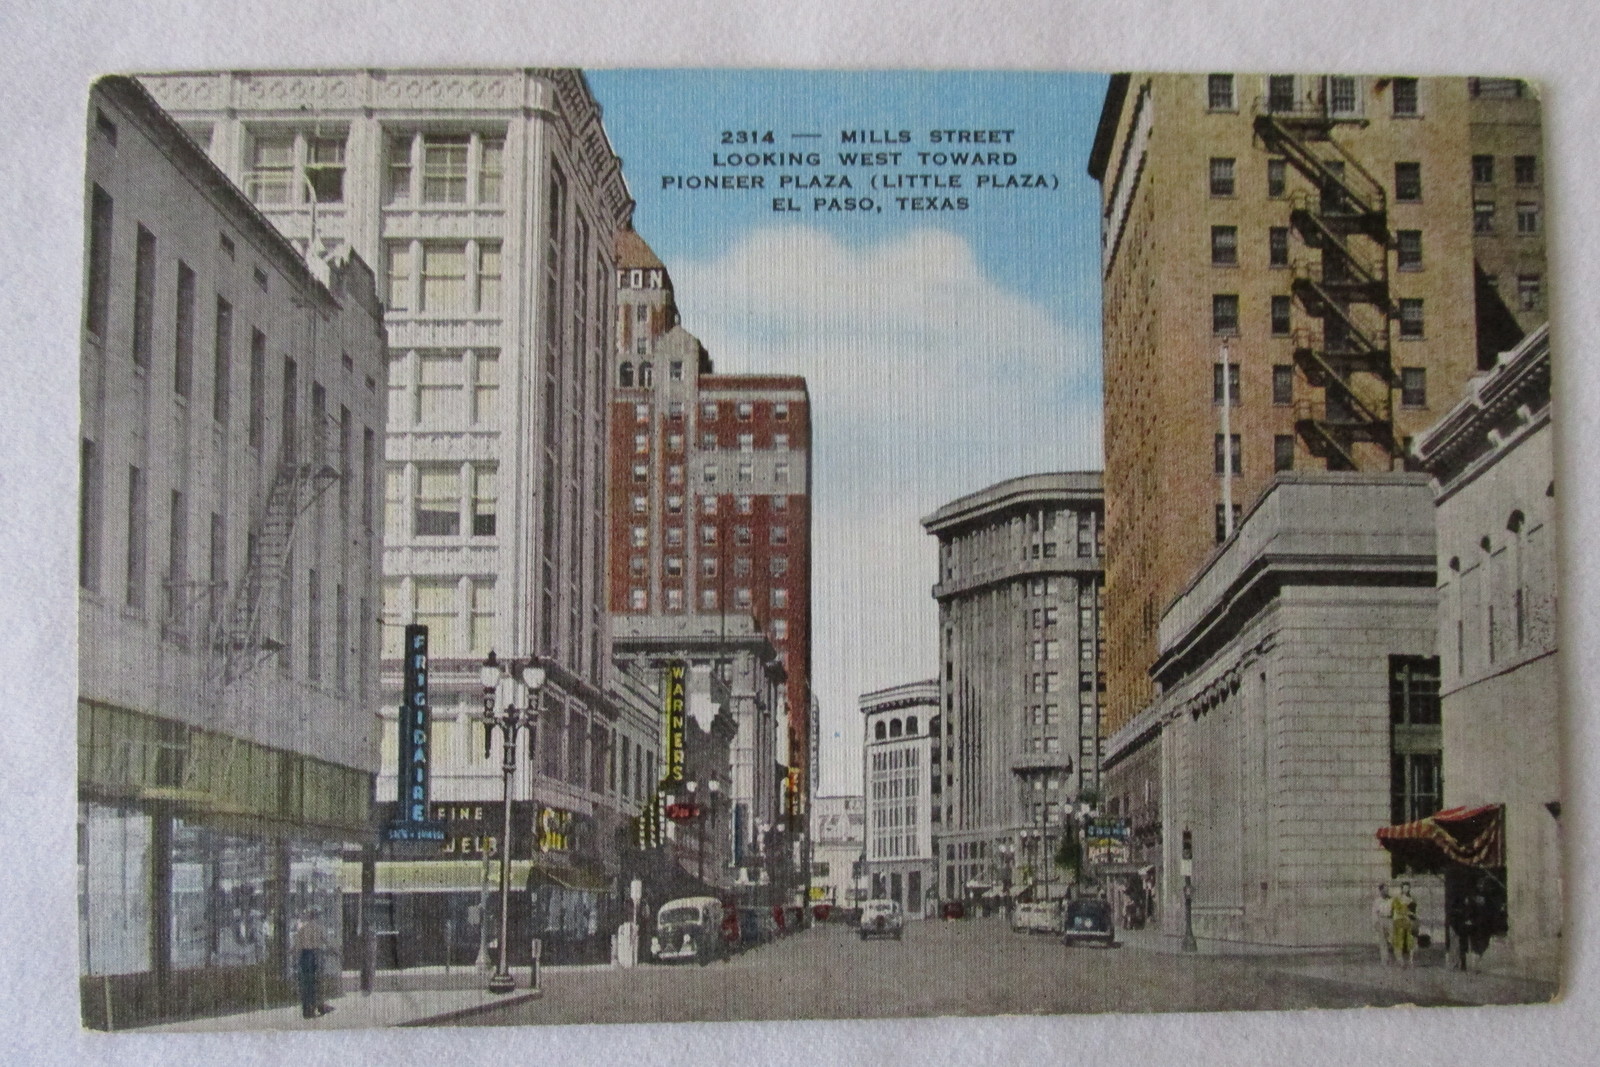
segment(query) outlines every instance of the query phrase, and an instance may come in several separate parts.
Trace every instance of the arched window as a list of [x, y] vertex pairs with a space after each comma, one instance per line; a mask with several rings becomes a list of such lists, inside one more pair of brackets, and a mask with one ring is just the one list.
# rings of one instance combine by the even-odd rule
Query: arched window
[[884, 722], [880, 720], [875, 724], [874, 733], [875, 740], [884, 740], [886, 737], [886, 728]]
[[899, 718], [891, 720], [889, 728], [889, 737], [894, 738], [902, 737], [902, 724]]
[[642, 360], [639, 366], [638, 383], [640, 387], [651, 387], [653, 383], [653, 366], [651, 362]]
[[619, 385], [622, 387], [632, 387], [634, 383], [634, 369], [631, 361], [626, 361], [621, 364], [619, 372]]
[[907, 735], [915, 735], [918, 730], [918, 720], [915, 716], [907, 717], [905, 728]]

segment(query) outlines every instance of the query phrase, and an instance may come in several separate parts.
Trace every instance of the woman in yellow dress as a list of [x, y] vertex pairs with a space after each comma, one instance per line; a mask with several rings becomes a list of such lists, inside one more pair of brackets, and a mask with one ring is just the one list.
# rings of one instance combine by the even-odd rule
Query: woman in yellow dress
[[1391, 942], [1394, 952], [1406, 967], [1412, 966], [1417, 945], [1416, 932], [1416, 903], [1411, 894], [1409, 883], [1402, 883], [1399, 892], [1390, 900], [1391, 920]]

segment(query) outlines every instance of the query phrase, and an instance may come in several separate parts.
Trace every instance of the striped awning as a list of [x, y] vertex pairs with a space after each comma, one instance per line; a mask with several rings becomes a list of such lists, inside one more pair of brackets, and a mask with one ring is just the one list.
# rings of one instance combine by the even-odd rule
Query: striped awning
[[1504, 866], [1504, 805], [1495, 804], [1475, 807], [1459, 807], [1443, 810], [1420, 820], [1379, 828], [1376, 833], [1379, 843], [1393, 853], [1426, 866], [1453, 864], [1481, 868], [1491, 868]]

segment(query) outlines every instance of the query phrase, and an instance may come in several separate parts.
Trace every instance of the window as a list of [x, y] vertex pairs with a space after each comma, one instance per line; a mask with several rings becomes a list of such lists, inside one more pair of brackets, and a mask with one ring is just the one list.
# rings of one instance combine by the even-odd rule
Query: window
[[1279, 158], [1267, 159], [1267, 195], [1272, 198], [1280, 198], [1286, 195], [1287, 173], [1287, 165], [1286, 160]]
[[1539, 225], [1540, 208], [1537, 203], [1527, 202], [1518, 202], [1516, 206], [1516, 230], [1519, 235], [1529, 236], [1539, 234]]
[[737, 434], [737, 443], [740, 451], [748, 452], [753, 450], [754, 446], [754, 434], [746, 433]]
[[501, 283], [501, 247], [499, 242], [477, 242], [477, 283], [475, 309], [480, 312], [490, 313], [499, 311]]
[[467, 245], [460, 243], [424, 242], [421, 246], [421, 298], [419, 310], [430, 311], [458, 311], [467, 309]]
[[716, 557], [708, 556], [701, 559], [700, 564], [700, 568], [701, 576], [707, 578], [713, 578], [717, 576], [718, 572], [718, 562]]
[[1399, 117], [1419, 115], [1419, 83], [1416, 77], [1398, 77], [1393, 80], [1391, 94], [1393, 115]]
[[790, 447], [790, 438], [788, 434], [782, 433], [774, 434], [773, 441], [773, 449], [777, 451], [788, 451]]
[[478, 426], [493, 426], [498, 386], [498, 351], [480, 351], [475, 352], [474, 423]]
[[1391, 656], [1389, 660], [1392, 775], [1391, 801], [1393, 822], [1402, 822], [1424, 817], [1438, 810], [1442, 799], [1440, 753], [1442, 744], [1439, 687], [1439, 663], [1437, 657]]
[[251, 144], [250, 167], [245, 179], [245, 192], [255, 203], [263, 205], [283, 205], [292, 203], [295, 195], [294, 176], [295, 136], [291, 134], [257, 135]]
[[1537, 310], [1541, 305], [1541, 276], [1536, 274], [1518, 275], [1517, 282], [1517, 293], [1519, 309], [1525, 311]]
[[648, 464], [636, 464], [631, 467], [632, 481], [637, 484], [647, 483], [649, 471]]
[[460, 471], [458, 467], [441, 465], [418, 465], [417, 493], [413, 514], [413, 533], [418, 536], [454, 536], [460, 534]]
[[493, 536], [496, 532], [497, 494], [497, 470], [495, 466], [486, 464], [472, 468], [474, 487], [472, 502], [472, 536]]
[[624, 361], [619, 365], [618, 380], [618, 386], [624, 388], [631, 388], [634, 383], [634, 373], [632, 361]]
[[742, 494], [734, 497], [735, 507], [738, 514], [745, 515], [753, 514], [753, 497], [747, 494]]
[[100, 459], [97, 447], [92, 441], [84, 438], [81, 442], [79, 540], [80, 584], [85, 589], [98, 590], [100, 581], [100, 556], [102, 512]]
[[737, 465], [736, 474], [737, 481], [741, 483], [747, 483], [753, 481], [753, 464], [748, 462], [742, 462]]
[[176, 396], [187, 398], [191, 391], [196, 317], [196, 281], [194, 272], [180, 260], [177, 271], [174, 341], [174, 369], [173, 386]]
[[1227, 390], [1229, 403], [1236, 407], [1240, 402], [1240, 366], [1236, 363], [1223, 364], [1219, 362], [1213, 365], [1213, 404], [1222, 404], [1224, 397], [1224, 367], [1227, 367]]
[[331, 137], [311, 137], [306, 139], [306, 180], [310, 192], [318, 204], [339, 203], [343, 201], [343, 185], [345, 166], [345, 142], [343, 138]]
[[713, 401], [708, 401], [701, 404], [701, 418], [705, 421], [715, 421], [718, 414], [718, 404]]
[[715, 610], [718, 606], [717, 590], [713, 589], [703, 589], [701, 592], [701, 606], [703, 610]]
[[707, 495], [702, 498], [702, 512], [704, 515], [713, 516], [718, 513], [718, 498], [713, 495]]
[[1215, 294], [1212, 299], [1212, 330], [1215, 335], [1237, 335], [1239, 318], [1239, 297], [1235, 294]]
[[674, 381], [683, 381], [683, 362], [680, 360], [674, 360], [669, 363], [669, 380]]
[[648, 605], [648, 598], [646, 590], [639, 588], [635, 588], [630, 591], [630, 609], [642, 611], [646, 609]]
[[666, 528], [666, 542], [669, 547], [674, 548], [681, 548], [684, 543], [684, 531], [682, 527], [676, 526], [670, 526]]
[[787, 510], [789, 499], [787, 495], [780, 494], [769, 497], [769, 504], [772, 510], [777, 511], [783, 511]]
[[646, 575], [647, 561], [645, 557], [638, 555], [630, 557], [630, 576], [637, 578], [642, 578]]
[[710, 463], [704, 466], [703, 471], [703, 479], [706, 484], [712, 484], [716, 483], [718, 476], [718, 464]]
[[1424, 324], [1423, 301], [1419, 298], [1403, 298], [1399, 300], [1400, 324], [1399, 332], [1401, 337], [1407, 339], [1418, 339], [1424, 337]]
[[464, 354], [458, 351], [425, 351], [418, 354], [418, 398], [417, 407], [419, 422], [424, 425], [459, 425], [461, 421], [465, 367]]
[[1235, 99], [1234, 76], [1230, 74], [1210, 74], [1207, 78], [1207, 105], [1209, 110], [1218, 111], [1230, 111], [1236, 108]]
[[422, 199], [424, 203], [465, 203], [467, 199], [468, 177], [468, 158], [470, 139], [467, 135], [431, 135], [422, 138]]
[[683, 560], [681, 556], [669, 556], [664, 559], [665, 565], [665, 571], [668, 576], [677, 577], [681, 577], [683, 573]]
[[1395, 200], [1409, 202], [1420, 201], [1422, 197], [1421, 166], [1420, 162], [1396, 162], [1395, 167]]
[[156, 271], [156, 241], [154, 235], [141, 225], [137, 227], [134, 281], [132, 359], [137, 366], [148, 368], [152, 353]]
[[685, 414], [684, 402], [680, 401], [670, 401], [668, 407], [668, 418], [672, 421], [679, 422], [683, 421]]
[[666, 508], [669, 514], [677, 515], [683, 513], [684, 503], [684, 499], [682, 495], [669, 495], [666, 499]]
[[138, 466], [130, 466], [128, 476], [127, 515], [128, 519], [126, 532], [125, 603], [128, 608], [143, 611], [146, 603], [146, 535], [147, 527], [145, 474]]
[[648, 530], [646, 526], [640, 525], [636, 525], [630, 528], [630, 544], [632, 548], [641, 549], [648, 547]]
[[231, 303], [218, 296], [215, 315], [213, 384], [213, 418], [217, 422], [225, 425], [228, 421], [231, 392], [232, 335], [233, 331]]
[[777, 462], [774, 467], [774, 482], [778, 484], [785, 484], [789, 481], [790, 465], [786, 462]]
[[[1239, 434], [1231, 434], [1228, 452], [1227, 461], [1231, 466], [1230, 472], [1234, 477], [1242, 474], [1241, 459], [1241, 439]], [[1214, 473], [1223, 474], [1225, 459], [1223, 449], [1223, 434], [1214, 434]]]
[[1495, 227], [1496, 203], [1492, 200], [1475, 200], [1473, 206], [1473, 233], [1478, 234], [1493, 234]]
[[776, 619], [771, 622], [772, 635], [775, 640], [785, 640], [789, 636], [788, 631], [788, 621], [784, 619]]
[[1487, 154], [1474, 154], [1471, 160], [1472, 181], [1476, 184], [1490, 184], [1494, 182], [1494, 156]]
[[1295, 439], [1292, 435], [1274, 435], [1274, 471], [1279, 472], [1292, 470], [1294, 465]]
[[489, 204], [500, 202], [504, 171], [504, 139], [496, 137], [483, 137], [480, 142], [480, 165], [478, 185], [478, 199], [480, 203]]
[[634, 445], [633, 449], [635, 454], [646, 454], [649, 450], [649, 438], [647, 434], [639, 434], [634, 436]]
[[1421, 367], [1401, 367], [1401, 402], [1403, 407], [1420, 408], [1427, 406], [1426, 385], [1426, 369]]
[[776, 556], [769, 561], [769, 573], [774, 577], [780, 577], [786, 574], [788, 570], [788, 557]]
[[411, 287], [413, 260], [411, 243], [406, 241], [390, 241], [386, 247], [387, 266], [386, 271], [387, 304], [390, 310], [401, 311], [411, 309], [413, 302]]
[[1210, 195], [1214, 197], [1232, 197], [1235, 193], [1235, 159], [1226, 157], [1212, 157], [1209, 162], [1209, 183]]
[[735, 590], [735, 606], [740, 609], [748, 610], [752, 604], [752, 598], [751, 589], [742, 587]]
[[736, 408], [736, 418], [741, 421], [749, 421], [753, 416], [753, 404], [750, 402], [738, 402]]
[[1272, 372], [1272, 402], [1276, 405], [1290, 405], [1293, 401], [1294, 369], [1292, 365], [1273, 365]]
[[1237, 226], [1211, 226], [1211, 261], [1213, 265], [1226, 266], [1237, 266]]
[[260, 330], [252, 329], [249, 374], [249, 404], [247, 434], [248, 444], [259, 449], [263, 444], [265, 424], [265, 383], [267, 338]]
[[788, 590], [782, 587], [778, 587], [771, 590], [771, 607], [775, 610], [785, 610], [788, 606]]
[[700, 447], [704, 450], [715, 450], [717, 447], [717, 439], [715, 433], [707, 432], [702, 434], [700, 443]]
[[650, 416], [650, 406], [646, 403], [639, 403], [634, 406], [634, 416], [637, 423], [644, 424], [649, 422]]
[[666, 608], [670, 611], [679, 611], [683, 610], [684, 602], [683, 590], [679, 588], [670, 588], [665, 591]]
[[1287, 227], [1270, 227], [1268, 232], [1269, 240], [1269, 266], [1278, 267], [1288, 266], [1290, 261], [1289, 250], [1289, 231]]
[[1422, 234], [1421, 230], [1396, 230], [1397, 266], [1399, 270], [1420, 270], [1423, 265]]
[[789, 404], [786, 402], [778, 402], [773, 405], [773, 416], [776, 421], [787, 421], [789, 417]]
[[1293, 75], [1269, 75], [1268, 80], [1268, 110], [1276, 113], [1291, 112], [1295, 110], [1295, 79]]
[[712, 546], [717, 544], [717, 526], [708, 524], [701, 527], [701, 544], [707, 546]]
[[1537, 183], [1537, 163], [1536, 156], [1530, 155], [1519, 155], [1513, 157], [1513, 174], [1515, 183], [1519, 185], [1532, 185]]
[[753, 542], [750, 526], [736, 526], [734, 530], [734, 540], [736, 545], [749, 545]]
[[[1225, 522], [1223, 505], [1217, 504], [1215, 508], [1215, 525], [1214, 536], [1215, 542], [1219, 544], [1226, 540], [1232, 530]], [[1232, 528], [1236, 528], [1241, 516], [1241, 505], [1235, 503], [1232, 507]]]
[[1329, 76], [1327, 83], [1327, 99], [1330, 113], [1336, 115], [1352, 115], [1358, 113], [1359, 103], [1356, 78], [1348, 76]]
[[90, 333], [104, 337], [108, 316], [111, 274], [113, 234], [113, 198], [98, 185], [94, 185], [91, 193], [85, 323], [85, 327]]
[[1271, 296], [1270, 305], [1270, 331], [1275, 336], [1286, 336], [1291, 333], [1292, 323], [1292, 297], [1281, 295]]
[[772, 526], [769, 532], [770, 544], [775, 546], [788, 545], [788, 526]]

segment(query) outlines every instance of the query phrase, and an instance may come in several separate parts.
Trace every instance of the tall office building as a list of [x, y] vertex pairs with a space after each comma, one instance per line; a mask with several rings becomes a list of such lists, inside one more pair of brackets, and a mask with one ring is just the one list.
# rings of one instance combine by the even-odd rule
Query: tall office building
[[891, 899], [902, 906], [908, 917], [919, 918], [938, 891], [938, 823], [943, 803], [943, 732], [939, 726], [940, 684], [935, 678], [862, 694], [859, 700], [864, 730], [863, 773], [865, 813], [864, 870], [866, 896], [871, 899]]
[[[680, 325], [670, 273], [640, 236], [628, 228], [616, 235], [618, 304], [611, 441], [610, 611], [618, 617], [653, 616], [685, 619], [681, 631], [700, 633], [710, 620], [747, 616], [777, 650], [785, 675], [781, 735], [776, 754], [783, 766], [776, 813], [793, 836], [804, 836], [810, 776], [810, 426], [807, 387], [802, 377], [717, 374], [703, 345]], [[744, 830], [752, 834], [769, 802], [764, 739], [748, 736], [755, 719], [734, 746], [752, 770], [735, 801], [751, 806]]]
[[933, 590], [940, 615], [942, 803], [937, 819], [945, 900], [1032, 887], [1037, 895], [1064, 887], [1051, 873], [1065, 818], [1075, 817], [1078, 800], [1100, 788], [1103, 614], [1101, 477], [1098, 472], [1062, 472], [1016, 477], [953, 501], [922, 521], [939, 542], [939, 579]]
[[[1102, 185], [1108, 631], [1110, 646], [1107, 733], [1120, 727], [1151, 702], [1158, 621], [1276, 471], [1293, 470], [1387, 471], [1404, 465], [1408, 441], [1453, 404], [1480, 363], [1479, 347], [1514, 343], [1542, 306], [1537, 106], [1515, 82], [1351, 76], [1118, 74], [1111, 79], [1088, 170]], [[1522, 321], [1497, 309], [1495, 294], [1514, 284], [1530, 288]], [[1504, 207], [1490, 193], [1504, 177], [1520, 193]], [[1514, 213], [1528, 233], [1506, 235], [1504, 221], [1484, 215]]]
[[81, 478], [79, 548], [78, 846], [82, 1009], [85, 1025], [113, 1029], [292, 1000], [290, 931], [308, 917], [339, 935], [340, 860], [370, 835], [369, 809], [379, 753], [373, 724], [381, 538], [380, 453], [386, 401], [383, 322], [372, 270], [354, 254], [307, 263], [134, 81], [115, 77], [97, 82], [90, 99], [86, 169], [86, 279], [81, 351]]
[[[547, 671], [534, 766], [518, 769], [513, 855], [587, 893], [615, 874], [615, 832], [622, 818], [609, 770], [617, 711], [606, 691], [611, 668], [604, 599], [606, 406], [614, 314], [613, 234], [629, 220], [632, 203], [588, 85], [577, 70], [243, 71], [155, 75], [144, 83], [279, 230], [301, 245], [353, 249], [380, 266], [390, 342], [384, 562], [382, 714], [386, 760], [378, 797], [393, 795], [401, 628], [411, 622], [430, 626], [433, 799], [446, 820], [462, 819], [451, 850], [424, 863], [379, 864], [378, 888], [407, 944], [379, 947], [400, 962], [442, 962], [476, 952], [483, 851], [495, 847], [500, 781], [498, 756], [483, 758], [478, 666], [492, 649], [504, 660], [537, 654]], [[540, 825], [539, 849], [529, 850], [535, 821]], [[454, 930], [461, 944], [443, 945], [445, 930]], [[518, 930], [512, 943], [525, 947], [529, 931]]]

